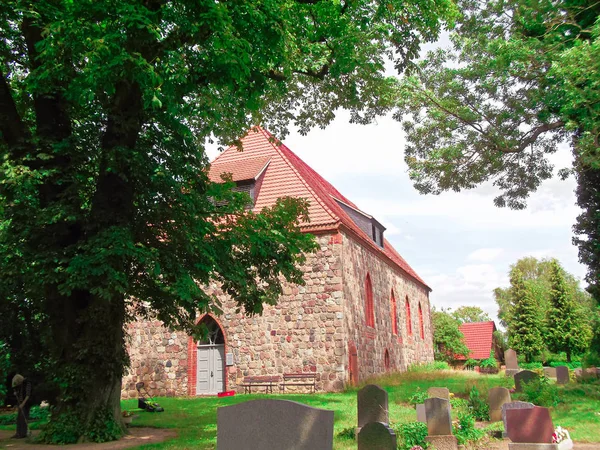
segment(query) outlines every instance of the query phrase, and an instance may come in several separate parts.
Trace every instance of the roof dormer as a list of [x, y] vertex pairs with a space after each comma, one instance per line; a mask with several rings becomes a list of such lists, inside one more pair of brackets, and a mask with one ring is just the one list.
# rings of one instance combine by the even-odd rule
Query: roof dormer
[[383, 235], [386, 228], [372, 216], [338, 199], [334, 197], [333, 198], [361, 230], [363, 230], [379, 247], [384, 248], [384, 240]]
[[260, 190], [262, 178], [270, 162], [270, 157], [258, 157], [245, 159], [241, 165], [239, 162], [234, 164], [228, 163], [216, 163], [211, 165], [209, 173], [209, 179], [213, 182], [222, 184], [224, 175], [230, 175], [232, 181], [237, 185], [232, 189], [237, 192], [245, 192], [250, 196], [252, 203], [249, 207], [253, 207]]

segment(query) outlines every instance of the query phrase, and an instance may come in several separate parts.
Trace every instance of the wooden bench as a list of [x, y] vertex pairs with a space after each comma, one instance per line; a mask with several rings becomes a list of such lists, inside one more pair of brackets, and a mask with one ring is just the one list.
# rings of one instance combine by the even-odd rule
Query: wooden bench
[[243, 378], [243, 383], [240, 385], [244, 387], [244, 392], [250, 394], [252, 391], [252, 387], [265, 387], [265, 393], [273, 393], [273, 386], [276, 386], [280, 380], [280, 376], [247, 376]]
[[311, 387], [313, 394], [316, 390], [316, 373], [284, 373], [283, 376], [283, 382], [280, 387], [282, 391], [285, 391], [286, 386], [302, 386]]

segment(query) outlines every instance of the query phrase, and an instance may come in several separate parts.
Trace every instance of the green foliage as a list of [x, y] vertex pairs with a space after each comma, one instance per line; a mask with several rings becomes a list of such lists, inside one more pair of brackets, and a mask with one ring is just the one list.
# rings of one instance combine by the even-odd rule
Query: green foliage
[[481, 396], [479, 391], [477, 387], [473, 386], [469, 394], [468, 405], [471, 413], [474, 418], [481, 421], [485, 421], [489, 420], [489, 406], [486, 399]]
[[421, 422], [407, 422], [409, 423], [397, 424], [393, 424], [392, 427], [397, 435], [398, 449], [403, 450], [409, 450], [415, 446], [420, 446], [424, 448], [428, 448], [428, 444], [425, 440], [425, 438], [428, 434], [427, 425]]
[[539, 304], [536, 300], [532, 286], [526, 284], [523, 274], [518, 270], [511, 271], [510, 280], [514, 298], [514, 303], [511, 309], [509, 325], [508, 331], [509, 335], [509, 343], [512, 348], [524, 356], [527, 362], [531, 362], [534, 356], [539, 355], [544, 348], [542, 322], [540, 315], [540, 311]]
[[41, 442], [48, 444], [61, 445], [77, 443], [82, 436], [85, 440], [98, 443], [112, 441], [120, 438], [123, 433], [123, 427], [119, 420], [116, 419], [113, 412], [106, 408], [96, 410], [94, 417], [87, 423], [81, 419], [81, 415], [74, 411], [69, 411], [69, 413], [57, 415], [44, 427], [38, 439]]
[[462, 412], [468, 412], [470, 411], [469, 404], [469, 400], [454, 396], [451, 396], [450, 401], [451, 406], [453, 411]]
[[555, 384], [551, 384], [547, 378], [543, 376], [539, 378], [522, 384], [522, 393], [519, 397], [538, 406], [551, 407], [557, 406], [561, 401], [558, 388]]
[[521, 362], [523, 363], [519, 363], [519, 367], [522, 369], [532, 370], [537, 369], [543, 369], [543, 363], [539, 362], [531, 362], [529, 363], [525, 362]]
[[432, 323], [434, 331], [434, 354], [436, 361], [443, 361], [447, 362], [456, 359], [456, 355], [468, 356], [469, 351], [464, 342], [464, 335], [459, 331], [460, 322], [450, 314], [443, 310], [439, 311], [432, 309]]
[[[49, 418], [50, 412], [48, 408], [41, 408], [38, 406], [34, 406], [30, 408], [30, 413], [28, 422], [35, 422], [39, 421], [42, 422], [46, 422]], [[9, 425], [16, 424], [17, 418], [17, 411], [7, 414], [0, 415], [0, 425]]]
[[494, 351], [492, 350], [489, 358], [481, 360], [478, 365], [482, 368], [497, 368], [498, 364], [496, 360], [494, 355]]
[[463, 413], [458, 415], [458, 423], [453, 428], [453, 433], [456, 437], [459, 445], [464, 445], [475, 442], [484, 437], [485, 431], [475, 428], [475, 417], [472, 415], [467, 413]]
[[0, 405], [4, 404], [4, 399], [7, 393], [7, 379], [10, 368], [10, 355], [8, 351], [8, 347], [0, 340]]
[[426, 391], [422, 391], [418, 386], [417, 388], [413, 395], [411, 396], [409, 401], [411, 405], [423, 404], [424, 402], [428, 397], [428, 395]]
[[481, 308], [474, 306], [460, 306], [450, 314], [461, 323], [468, 323], [490, 321], [491, 319], [488, 314], [484, 312]]
[[337, 433], [337, 436], [342, 439], [351, 440], [355, 440], [356, 438], [355, 433], [356, 435], [356, 427], [346, 427]]
[[475, 359], [470, 358], [465, 361], [465, 367], [469, 368], [473, 368], [479, 364], [479, 361]]
[[574, 292], [569, 288], [564, 271], [557, 261], [553, 260], [551, 264], [551, 286], [550, 305], [547, 311], [546, 342], [549, 349], [554, 352], [566, 351], [567, 362], [571, 362], [571, 354], [584, 352], [589, 346], [592, 336], [592, 331], [583, 310], [576, 302]]
[[449, 370], [451, 369], [448, 363], [444, 361], [435, 361], [428, 363], [418, 363], [412, 364], [407, 368], [407, 372], [427, 372], [445, 370]]
[[[434, 41], [444, 25], [452, 21], [458, 11], [451, 0], [377, 2], [263, 1], [221, 2], [139, 0], [76, 2], [7, 0], [0, 6], [0, 113], [0, 314], [10, 326], [0, 328], [0, 339], [8, 344], [11, 354], [24, 355], [23, 372], [42, 374], [58, 391], [50, 400], [59, 406], [44, 434], [49, 442], [73, 442], [82, 432], [99, 441], [118, 434], [114, 424], [105, 423], [104, 412], [107, 393], [119, 388], [127, 358], [123, 328], [136, 317], [157, 318], [171, 328], [193, 333], [197, 312], [221, 312], [216, 296], [201, 287], [214, 285], [230, 296], [245, 315], [261, 314], [264, 304], [274, 304], [282, 293], [282, 282], [303, 283], [301, 267], [306, 255], [316, 248], [313, 237], [300, 231], [307, 218], [307, 201], [287, 198], [259, 212], [247, 209], [248, 195], [232, 192], [233, 183], [210, 183], [204, 143], [215, 138], [221, 144], [236, 144], [252, 125], [264, 125], [283, 138], [291, 122], [303, 132], [330, 123], [337, 108], [350, 109], [353, 121], [364, 123], [390, 110], [398, 83], [385, 75], [385, 63], [391, 59], [400, 72], [413, 64], [422, 42]], [[80, 408], [93, 409], [82, 416]], [[99, 431], [104, 422], [106, 435]]]

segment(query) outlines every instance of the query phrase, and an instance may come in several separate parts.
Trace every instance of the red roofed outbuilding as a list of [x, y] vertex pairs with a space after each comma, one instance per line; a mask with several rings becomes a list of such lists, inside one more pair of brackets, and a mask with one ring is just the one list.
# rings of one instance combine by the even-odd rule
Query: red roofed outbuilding
[[165, 329], [160, 322], [139, 322], [130, 324], [129, 333], [134, 344], [130, 345], [131, 373], [124, 378], [123, 397], [135, 396], [134, 386], [137, 381], [147, 381], [152, 395], [208, 395], [230, 390], [243, 391], [244, 378], [250, 376], [281, 376], [286, 373], [315, 373], [319, 390], [334, 391], [390, 370], [403, 371], [411, 364], [433, 361], [433, 344], [428, 286], [384, 237], [385, 228], [371, 215], [363, 211], [263, 128], [256, 127], [242, 139], [242, 152], [236, 147], [228, 148], [213, 161], [209, 174], [211, 181], [221, 182], [223, 175], [236, 183], [235, 189], [246, 191], [250, 196], [256, 211], [274, 204], [278, 198], [288, 196], [306, 198], [309, 202], [309, 222], [302, 225], [303, 230], [316, 236], [320, 248], [310, 255], [302, 268], [306, 285], [284, 284], [283, 294], [276, 306], [265, 306], [262, 316], [248, 317], [236, 311], [234, 302], [220, 291], [218, 286], [208, 286], [208, 290], [222, 301], [223, 314], [219, 316], [205, 315], [199, 318], [212, 332], [207, 342], [197, 342], [191, 337]]
[[462, 323], [459, 328], [463, 334], [465, 344], [470, 351], [468, 358], [461, 355], [456, 357], [455, 366], [462, 367], [467, 359], [480, 360], [486, 359], [490, 357], [492, 350], [497, 361], [502, 361], [502, 351], [493, 333], [496, 331], [495, 321], [487, 321], [483, 322]]

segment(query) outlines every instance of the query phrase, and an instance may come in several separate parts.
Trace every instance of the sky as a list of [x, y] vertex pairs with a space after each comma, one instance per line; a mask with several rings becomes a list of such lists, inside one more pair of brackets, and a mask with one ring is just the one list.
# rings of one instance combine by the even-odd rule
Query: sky
[[[282, 141], [295, 153], [365, 212], [373, 216], [387, 228], [384, 235], [420, 276], [432, 289], [431, 304], [437, 308], [455, 308], [463, 305], [478, 306], [495, 319], [497, 310], [493, 295], [493, 288], [508, 286], [508, 267], [523, 256], [556, 257], [570, 273], [583, 280], [586, 268], [578, 262], [577, 248], [571, 244], [572, 228], [579, 211], [575, 205], [574, 178], [562, 181], [556, 177], [545, 182], [530, 198], [526, 210], [517, 211], [494, 207], [495, 188], [489, 184], [467, 191], [434, 195], [421, 195], [413, 188], [404, 159], [404, 136], [400, 123], [387, 116], [370, 125], [351, 124], [347, 113], [341, 112], [327, 128], [311, 130], [306, 136], [293, 132]], [[571, 151], [566, 147], [561, 149], [551, 158], [556, 170], [571, 165]], [[207, 149], [211, 160], [219, 154], [215, 145]]]

